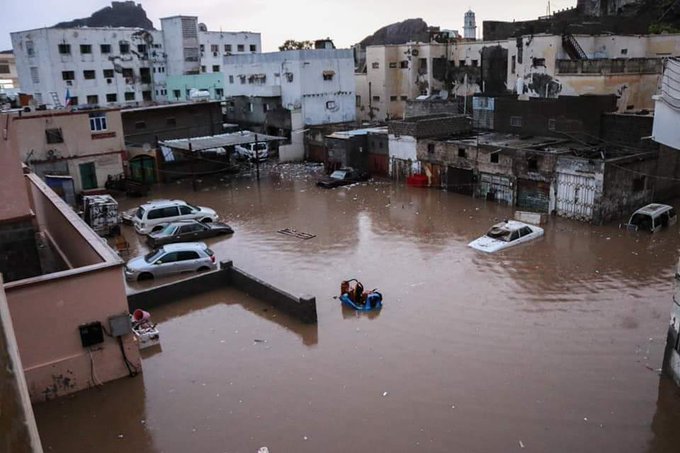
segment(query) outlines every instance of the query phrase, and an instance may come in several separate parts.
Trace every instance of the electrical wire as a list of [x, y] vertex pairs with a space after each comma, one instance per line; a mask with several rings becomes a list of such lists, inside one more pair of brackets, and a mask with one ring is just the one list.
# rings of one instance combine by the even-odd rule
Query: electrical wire
[[88, 348], [88, 352], [90, 359], [90, 368], [92, 381], [95, 386], [99, 387], [103, 386], [103, 384], [99, 378], [97, 376], [95, 368], [94, 359], [92, 355], [92, 348]]
[[118, 340], [125, 364], [128, 370], [130, 378], [131, 377], [135, 377], [138, 373], [139, 371], [137, 367], [131, 362], [129, 360], [126, 355], [122, 338], [119, 335]]

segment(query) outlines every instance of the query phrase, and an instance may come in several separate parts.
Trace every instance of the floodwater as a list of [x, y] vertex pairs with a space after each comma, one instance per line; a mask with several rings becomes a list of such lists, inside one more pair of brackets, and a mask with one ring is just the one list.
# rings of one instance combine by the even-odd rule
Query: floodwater
[[[509, 452], [676, 452], [680, 450], [680, 390], [659, 375], [672, 300], [673, 278], [680, 242], [679, 225], [653, 235], [619, 230], [616, 225], [597, 227], [552, 217], [544, 238], [489, 256], [466, 246], [500, 219], [513, 216], [510, 208], [456, 194], [375, 182], [327, 191], [313, 186], [318, 170], [300, 166], [280, 166], [265, 174], [259, 184], [253, 179], [202, 181], [195, 193], [188, 182], [157, 188], [153, 197], [174, 197], [215, 208], [237, 232], [231, 237], [208, 240], [219, 257], [294, 294], [310, 293], [317, 297], [318, 325], [306, 326], [234, 290], [213, 292], [159, 308], [152, 313], [162, 333], [162, 348], [143, 353], [143, 375], [35, 407], [45, 451], [254, 452], [266, 445], [270, 452]], [[367, 288], [379, 288], [386, 298], [381, 313], [359, 314], [343, 309], [336, 298], [341, 279], [359, 278]], [[305, 241], [276, 233], [286, 227], [317, 236]], [[141, 253], [144, 247], [131, 229], [125, 229], [126, 236]], [[122, 200], [122, 207], [133, 207], [139, 200]]]

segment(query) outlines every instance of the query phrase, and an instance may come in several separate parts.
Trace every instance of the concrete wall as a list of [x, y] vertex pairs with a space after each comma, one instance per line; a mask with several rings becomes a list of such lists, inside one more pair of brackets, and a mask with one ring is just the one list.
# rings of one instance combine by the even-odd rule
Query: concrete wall
[[389, 133], [395, 135], [406, 135], [418, 138], [433, 137], [444, 137], [471, 131], [472, 127], [470, 119], [466, 116], [460, 115], [434, 115], [422, 117], [414, 117], [401, 120], [390, 121], [388, 124]]
[[24, 179], [21, 164], [21, 159], [17, 142], [17, 132], [12, 125], [11, 119], [8, 115], [0, 114], [0, 121], [6, 129], [0, 139], [0, 193], [5, 194], [14, 194], [11, 196], [5, 196], [0, 204], [0, 222], [15, 220], [19, 220], [31, 216], [31, 212], [29, 198], [26, 192], [22, 190], [16, 190], [24, 187]]
[[[164, 140], [212, 135], [222, 133], [222, 110], [219, 102], [198, 102], [194, 103], [174, 104], [169, 105], [135, 109], [122, 110], [123, 131], [126, 143], [141, 146], [147, 144], [153, 147], [156, 142], [156, 137], [160, 140]], [[144, 127], [140, 128], [138, 123], [143, 123]]]
[[316, 301], [313, 296], [306, 295], [295, 297], [233, 266], [232, 261], [221, 263], [219, 270], [202, 274], [176, 282], [163, 285], [128, 295], [129, 310], [132, 311], [138, 308], [148, 309], [161, 304], [176, 302], [180, 299], [191, 296], [204, 291], [210, 291], [228, 286], [232, 286], [248, 294], [265, 302], [305, 323], [317, 323]]
[[[656, 173], [658, 153], [647, 153], [633, 157], [613, 159], [606, 162], [604, 172], [603, 194], [599, 204], [596, 208], [593, 219], [594, 223], [600, 224], [618, 220], [625, 220], [634, 210], [654, 201], [654, 179], [648, 176]], [[637, 191], [633, 190], [635, 183], [640, 178], [644, 179], [644, 189]]]
[[0, 369], [0, 401], [2, 401], [2, 409], [0, 413], [0, 451], [18, 453], [39, 453], [43, 452], [30, 400], [21, 360], [16, 342], [15, 334], [6, 299], [2, 286], [2, 278], [0, 274], [0, 361], [3, 365]]
[[674, 285], [674, 293], [672, 299], [672, 304], [670, 320], [667, 336], [667, 340], [663, 362], [663, 370], [664, 374], [670, 377], [680, 386], [680, 261], [676, 270]]
[[210, 94], [210, 100], [222, 100], [224, 97], [224, 75], [219, 72], [188, 75], [168, 75], [166, 84], [168, 101], [173, 102], [182, 102], [191, 101], [189, 94], [191, 89], [207, 90]]

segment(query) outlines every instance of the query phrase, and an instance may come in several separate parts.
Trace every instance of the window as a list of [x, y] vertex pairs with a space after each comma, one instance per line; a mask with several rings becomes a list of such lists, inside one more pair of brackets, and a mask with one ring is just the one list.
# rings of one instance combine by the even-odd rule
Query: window
[[76, 106], [79, 105], [79, 101], [77, 96], [72, 96], [69, 98], [70, 102], [69, 100], [70, 105]]
[[107, 102], [117, 102], [117, 94], [115, 93], [108, 93], [107, 95], [106, 93], [106, 98]]
[[92, 54], [92, 46], [89, 44], [81, 44], [80, 47], [80, 53], [83, 54]]
[[205, 50], [205, 46], [202, 44], [200, 44], [199, 48], [201, 53], [203, 53]]
[[492, 152], [490, 155], [490, 162], [493, 163], [499, 163], [499, 157], [500, 153], [498, 152]]
[[264, 103], [263, 106], [263, 112], [265, 112], [265, 113], [269, 111], [270, 110], [269, 105], [270, 104]]
[[518, 116], [511, 116], [510, 119], [510, 123], [511, 127], [522, 127], [522, 117]]
[[127, 43], [121, 42], [119, 45], [119, 50], [121, 54], [128, 54], [130, 51], [130, 47], [129, 43]]
[[66, 81], [74, 80], [75, 79], [75, 75], [74, 71], [62, 71], [62, 79]]
[[255, 44], [251, 44], [249, 47], [251, 52], [256, 52], [257, 50], [257, 46]]
[[435, 144], [433, 143], [428, 143], [427, 146], [427, 150], [429, 154], [433, 154], [435, 151]]
[[524, 226], [526, 227], [522, 227], [519, 231], [520, 236], [526, 236], [531, 234], [532, 232], [531, 228]]
[[151, 90], [144, 90], [146, 91], [142, 91], [142, 97], [143, 101], [151, 101], [152, 99], [152, 94]]
[[635, 192], [640, 192], [644, 190], [645, 189], [646, 177], [644, 176], [641, 176], [633, 178], [632, 187], [632, 191]]
[[237, 44], [237, 51], [239, 52], [243, 52], [244, 50], [244, 46], [243, 44], [239, 44], [238, 46]]
[[379, 102], [380, 100], [380, 96], [373, 96], [372, 99], [374, 101]]
[[466, 66], [466, 60], [459, 60], [459, 66], [462, 67]]
[[70, 45], [68, 44], [59, 44], [58, 46], [58, 50], [61, 55], [70, 55], [71, 53]]
[[375, 69], [379, 69], [380, 65], [379, 66], [379, 62], [373, 62], [372, 64], [372, 68]]
[[173, 91], [173, 97], [176, 97], [174, 98], [179, 99], [181, 95], [181, 91], [177, 89], [176, 89], [174, 90]]
[[46, 142], [49, 144], [63, 143], [64, 142], [61, 128], [53, 128], [51, 129], [47, 129], [45, 130], [46, 138]]
[[176, 118], [174, 117], [170, 117], [166, 118], [166, 125], [168, 126], [175, 127], [176, 125]]
[[107, 124], [106, 113], [97, 112], [89, 114], [90, 126], [90, 131], [95, 132], [107, 130]]
[[326, 109], [331, 110], [336, 109], [337, 104], [336, 103], [334, 100], [329, 100], [331, 101], [327, 101], [325, 105], [326, 105]]
[[100, 52], [103, 54], [107, 54], [111, 53], [111, 45], [109, 44], [101, 44], [100, 47]]
[[249, 112], [253, 112], [253, 104], [250, 102], [248, 102], [247, 105], [247, 109]]
[[511, 59], [511, 73], [516, 73], [516, 57], [514, 54]]
[[28, 40], [25, 42], [26, 52], [29, 57], [31, 57], [35, 55], [35, 53], [33, 41]]
[[232, 45], [230, 44], [225, 44], [224, 47], [224, 51], [230, 53], [232, 52]]
[[161, 216], [162, 218], [169, 217], [173, 217], [178, 215], [178, 207], [176, 206], [172, 206], [170, 207], [166, 207], [161, 209]]
[[147, 52], [147, 48], [146, 44], [139, 44], [138, 43], [137, 48], [138, 53], [142, 54], [146, 54]]
[[178, 257], [176, 261], [185, 261], [199, 259], [200, 257], [197, 252], [193, 251], [181, 251], [177, 252]]
[[221, 88], [215, 88], [215, 96], [218, 98], [222, 98], [223, 96], [223, 89]]
[[89, 95], [85, 98], [87, 99], [87, 104], [92, 105], [97, 105], [98, 103], [98, 95]]
[[621, 55], [626, 55], [628, 54], [628, 50], [627, 48], [625, 49], [621, 49]]
[[557, 130], [556, 129], [556, 120], [554, 119], [548, 119], [548, 130], [553, 131]]
[[390, 96], [390, 101], [393, 102], [397, 101], [397, 96]]
[[335, 74], [334, 71], [324, 71], [323, 74], [323, 80], [325, 81], [329, 81], [333, 80], [334, 74]]
[[[10, 69], [9, 64], [2, 63], [1, 65], [0, 63], [0, 74], [8, 74], [10, 73]], [[32, 67], [31, 69], [33, 69]], [[35, 81], [34, 83], [36, 83]]]
[[478, 67], [478, 62], [479, 64], [478, 60], [474, 59], [476, 60], [471, 60], [471, 63], [472, 67]]
[[128, 78], [134, 78], [134, 72], [132, 68], [122, 68], [122, 73], [123, 77]]
[[135, 129], [146, 129], [146, 125], [145, 121], [137, 121], [135, 124]]
[[404, 95], [402, 95], [400, 99], [402, 100], [400, 101], [407, 101], [408, 97]]
[[229, 83], [232, 84], [234, 83], [234, 77], [233, 75], [229, 75]]
[[126, 101], [134, 101], [135, 99], [135, 92], [126, 92], [124, 96]]
[[395, 62], [390, 62], [389, 64], [389, 68], [397, 68], [397, 63]]
[[213, 65], [212, 68], [212, 72], [215, 73], [221, 72], [220, 71], [220, 65]]
[[407, 69], [409, 67], [408, 62], [407, 60], [402, 60], [400, 63], [400, 68], [403, 69]]
[[527, 167], [529, 171], [538, 171], [538, 158], [535, 156], [531, 156], [527, 158]]
[[545, 67], [545, 58], [533, 58], [532, 62], [532, 66], [534, 67], [538, 67], [540, 66]]
[[104, 78], [113, 78], [114, 76], [114, 70], [112, 69], [105, 69], [104, 68], [103, 73]]
[[206, 71], [206, 66], [204, 65], [203, 64], [200, 68], [201, 73], [205, 73]]
[[[38, 67], [31, 67], [30, 70], [31, 78], [33, 83], [35, 84], [39, 84], [40, 82], [39, 71]], [[0, 65], [0, 73], [3, 73], [3, 65]], [[7, 69], [6, 73], [9, 73], [9, 68], [7, 65]]]
[[466, 158], [467, 156], [466, 149], [464, 148], [458, 148], [458, 154], [457, 152], [458, 157]]
[[189, 215], [193, 213], [193, 211], [191, 207], [187, 206], [179, 206], [180, 214], [181, 215]]
[[88, 80], [92, 80], [96, 78], [94, 70], [85, 70], [84, 69], [83, 74], [84, 79]]
[[361, 105], [361, 97], [360, 95], [356, 95], [356, 107], [360, 107]]

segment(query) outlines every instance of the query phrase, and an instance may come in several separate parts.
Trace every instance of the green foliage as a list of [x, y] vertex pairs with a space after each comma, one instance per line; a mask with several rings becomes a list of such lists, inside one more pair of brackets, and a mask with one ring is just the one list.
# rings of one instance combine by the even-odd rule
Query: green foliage
[[680, 28], [676, 27], [673, 25], [666, 23], [657, 23], [649, 25], [649, 34], [674, 33], [680, 33]]
[[314, 42], [309, 40], [303, 41], [298, 41], [290, 39], [284, 42], [283, 45], [279, 46], [279, 51], [293, 50], [314, 49]]

